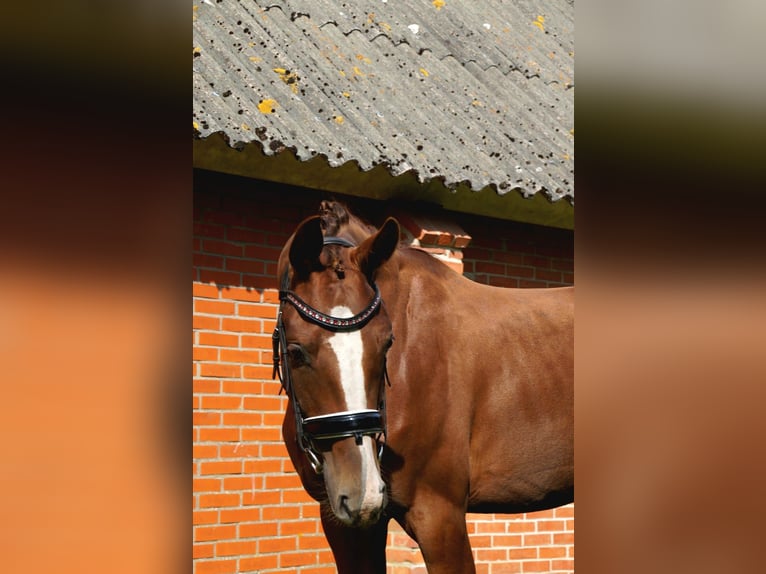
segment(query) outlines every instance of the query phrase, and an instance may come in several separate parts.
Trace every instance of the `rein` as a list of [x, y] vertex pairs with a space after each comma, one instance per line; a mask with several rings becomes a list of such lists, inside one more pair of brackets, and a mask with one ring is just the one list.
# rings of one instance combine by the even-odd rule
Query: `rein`
[[[287, 356], [287, 341], [282, 317], [284, 305], [291, 304], [303, 319], [332, 332], [349, 332], [361, 329], [375, 316], [381, 306], [381, 296], [377, 285], [373, 282], [374, 297], [364, 310], [352, 317], [342, 318], [329, 315], [316, 310], [289, 289], [289, 269], [286, 269], [281, 279], [279, 294], [280, 303], [276, 326], [272, 336], [273, 356], [273, 367], [272, 380], [278, 376], [283, 390], [287, 393], [293, 404], [295, 415], [298, 444], [305, 453], [313, 470], [321, 475], [323, 471], [323, 463], [320, 449], [316, 445], [317, 440], [336, 440], [354, 436], [357, 445], [361, 445], [363, 436], [374, 436], [379, 445], [378, 452], [379, 460], [382, 455], [386, 433], [385, 384], [390, 384], [385, 362], [383, 370], [385, 383], [381, 386], [378, 410], [366, 409], [340, 412], [305, 418], [296, 396]], [[339, 237], [329, 236], [324, 238], [323, 245], [339, 245], [345, 247], [355, 247], [354, 243]]]

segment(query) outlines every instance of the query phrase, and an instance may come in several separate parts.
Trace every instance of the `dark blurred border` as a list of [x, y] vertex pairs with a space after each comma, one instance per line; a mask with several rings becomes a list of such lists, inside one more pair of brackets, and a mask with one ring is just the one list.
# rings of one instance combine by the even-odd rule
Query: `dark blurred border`
[[[0, 214], [0, 358], [3, 368], [0, 456], [4, 524], [0, 545], [8, 572], [168, 572], [190, 568], [188, 401], [191, 186], [188, 101], [191, 34], [188, 4], [139, 2], [8, 5], [0, 29], [2, 69], [2, 208]], [[764, 99], [762, 91], [762, 8], [755, 3], [672, 2], [636, 3], [581, 0], [576, 6], [577, 266], [577, 568], [582, 572], [757, 572], [763, 511], [764, 361], [763, 207]]]
[[761, 568], [761, 518], [765, 509], [763, 444], [766, 428], [761, 410], [766, 394], [763, 346], [766, 336], [765, 254], [766, 105], [759, 24], [764, 22], [764, 8], [754, 3], [674, 2], [640, 3], [578, 1], [576, 13], [576, 189], [576, 343], [577, 569], [582, 572], [619, 573], [754, 572]]
[[0, 542], [6, 572], [188, 572], [191, 560], [190, 410], [189, 405], [190, 326], [191, 148], [189, 137], [191, 6], [178, 2], [141, 2], [16, 3], [6, 7], [0, 28], [0, 56], [4, 88], [0, 90], [2, 170], [0, 221], [0, 354], [3, 400], [0, 409], [0, 484], [4, 517]]

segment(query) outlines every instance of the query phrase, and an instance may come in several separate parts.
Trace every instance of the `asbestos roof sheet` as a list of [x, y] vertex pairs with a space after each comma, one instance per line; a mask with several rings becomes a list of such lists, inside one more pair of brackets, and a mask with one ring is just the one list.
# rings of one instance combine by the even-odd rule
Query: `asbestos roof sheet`
[[193, 34], [194, 134], [199, 140], [220, 132], [234, 149], [258, 144], [266, 155], [291, 152], [302, 162], [320, 155], [332, 168], [354, 161], [364, 171], [383, 165], [393, 177], [411, 171], [422, 183], [436, 178], [452, 189], [465, 183], [473, 192], [489, 187], [501, 195], [517, 189], [525, 198], [541, 193], [551, 202], [574, 200], [574, 0], [527, 1], [375, 0], [340, 2], [321, 0], [196, 0], [193, 5]]

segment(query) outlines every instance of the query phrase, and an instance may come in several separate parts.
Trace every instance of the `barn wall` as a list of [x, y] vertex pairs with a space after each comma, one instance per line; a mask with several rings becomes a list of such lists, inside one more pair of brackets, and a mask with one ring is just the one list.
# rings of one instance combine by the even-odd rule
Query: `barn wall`
[[[281, 247], [300, 219], [314, 214], [324, 194], [204, 172], [195, 173], [193, 260], [193, 405], [194, 413], [193, 508], [194, 574], [241, 572], [335, 573], [331, 553], [322, 533], [317, 504], [305, 494], [281, 441], [281, 421], [287, 400], [271, 377], [271, 338], [277, 306], [276, 263]], [[463, 254], [464, 274], [477, 281], [515, 287], [552, 286], [573, 283], [573, 238], [572, 233], [454, 214], [455, 220], [473, 239]], [[574, 505], [553, 510], [515, 516], [469, 515], [468, 525], [478, 573], [535, 572], [573, 572]], [[392, 521], [389, 536], [389, 574], [425, 573], [420, 553], [408, 536]], [[346, 199], [353, 211], [376, 223], [387, 206], [352, 198]]]

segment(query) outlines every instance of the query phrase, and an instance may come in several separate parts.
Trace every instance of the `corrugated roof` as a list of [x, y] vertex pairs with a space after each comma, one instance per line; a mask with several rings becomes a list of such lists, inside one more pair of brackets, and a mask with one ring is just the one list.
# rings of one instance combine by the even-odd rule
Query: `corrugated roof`
[[267, 156], [291, 151], [301, 162], [320, 156], [333, 168], [353, 161], [363, 172], [382, 164], [393, 177], [409, 171], [422, 183], [436, 179], [452, 190], [462, 184], [475, 192], [489, 187], [501, 195], [517, 189], [525, 198], [541, 193], [550, 201], [574, 200], [573, 104], [574, 6], [571, 0], [458, 2], [450, 0], [363, 0], [345, 3], [322, 0], [275, 1], [202, 0], [194, 2], [194, 137], [202, 139], [219, 132], [237, 150], [255, 143]]

